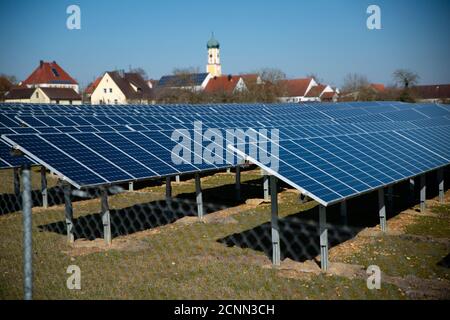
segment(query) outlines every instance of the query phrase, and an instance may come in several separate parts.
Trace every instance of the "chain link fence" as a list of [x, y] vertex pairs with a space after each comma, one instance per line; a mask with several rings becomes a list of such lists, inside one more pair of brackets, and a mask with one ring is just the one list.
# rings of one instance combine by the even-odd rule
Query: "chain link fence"
[[[238, 171], [238, 185], [236, 178], [236, 170], [211, 172], [197, 176], [172, 177], [168, 180], [140, 182], [97, 189], [75, 190], [52, 174], [36, 166], [29, 168], [3, 170], [0, 201], [0, 299], [270, 299], [401, 298], [397, 288], [386, 284], [381, 291], [368, 289], [364, 270], [359, 278], [329, 277], [320, 271], [321, 248], [320, 235], [326, 227], [330, 251], [352, 239], [366, 227], [375, 227], [379, 222], [376, 193], [356, 198], [347, 203], [348, 213], [336, 206], [327, 209], [326, 225], [319, 225], [319, 206], [282, 183], [277, 184], [278, 217], [274, 218], [265, 178], [256, 167], [248, 166]], [[395, 206], [398, 211], [412, 205], [407, 196], [411, 185], [404, 183], [395, 187]], [[279, 236], [279, 247], [275, 244], [274, 225]], [[279, 255], [281, 266], [272, 266]], [[396, 213], [388, 209], [388, 219]], [[279, 248], [279, 253], [273, 253], [274, 248]]]

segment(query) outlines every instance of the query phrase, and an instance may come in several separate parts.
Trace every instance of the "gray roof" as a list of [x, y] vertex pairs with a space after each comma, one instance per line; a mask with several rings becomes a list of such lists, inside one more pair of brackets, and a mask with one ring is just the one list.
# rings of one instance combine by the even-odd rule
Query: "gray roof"
[[186, 87], [199, 86], [202, 84], [209, 74], [207, 73], [193, 73], [191, 74], [168, 75], [162, 77], [158, 82], [158, 86], [167, 87]]
[[[114, 71], [112, 72], [107, 72], [126, 97], [127, 99], [134, 100], [147, 100], [153, 98], [153, 92], [144, 79], [137, 73], [126, 73], [122, 76], [119, 72]], [[133, 85], [138, 88], [138, 91], [135, 91], [131, 85]]]
[[5, 94], [5, 99], [11, 100], [20, 99], [30, 99], [32, 95], [35, 90], [35, 88], [11, 88], [10, 91]]

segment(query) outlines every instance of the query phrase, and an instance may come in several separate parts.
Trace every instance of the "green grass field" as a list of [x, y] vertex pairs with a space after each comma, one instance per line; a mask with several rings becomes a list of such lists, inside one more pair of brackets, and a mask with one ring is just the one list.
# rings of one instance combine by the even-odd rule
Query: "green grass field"
[[[234, 200], [234, 174], [221, 173], [202, 178], [205, 204], [212, 204], [208, 220], [216, 214], [220, 218], [200, 222], [195, 217], [195, 208], [192, 204], [194, 188], [193, 179], [173, 184], [174, 202], [183, 214], [163, 220], [167, 210], [164, 206], [165, 185], [142, 185], [134, 192], [126, 192], [110, 196], [109, 203], [113, 220], [122, 234], [113, 238], [113, 245], [107, 249], [98, 233], [102, 226], [98, 222], [89, 224], [90, 219], [96, 222], [101, 208], [97, 198], [73, 202], [75, 219], [86, 222], [82, 229], [96, 240], [78, 239], [73, 247], [67, 243], [64, 231], [64, 204], [59, 204], [46, 209], [35, 207], [33, 211], [33, 242], [34, 298], [39, 299], [405, 299], [410, 298], [404, 289], [393, 284], [383, 283], [381, 290], [368, 290], [365, 279], [352, 279], [331, 274], [309, 274], [305, 276], [300, 272], [287, 272], [272, 267], [268, 254], [251, 246], [269, 236], [265, 227], [270, 220], [270, 204], [245, 204], [245, 198], [262, 198], [259, 169], [242, 172], [242, 201]], [[373, 264], [379, 265], [385, 274], [395, 277], [415, 276], [420, 278], [450, 280], [449, 268], [437, 265], [449, 252], [448, 244], [441, 242], [417, 242], [392, 235], [370, 238], [366, 246], [346, 251], [344, 256], [330, 258], [332, 262], [342, 262], [367, 266]], [[23, 298], [22, 269], [22, 222], [21, 211], [0, 215], [0, 299], [19, 299]], [[416, 217], [406, 228], [408, 234], [418, 235], [450, 240], [450, 204], [435, 207], [436, 216]], [[315, 201], [300, 205], [297, 193], [284, 189], [280, 194], [280, 217], [284, 220], [293, 216], [312, 215], [316, 205]], [[81, 268], [81, 290], [70, 290], [66, 288], [67, 268], [72, 264]], [[1, 174], [5, 194], [12, 192], [12, 173], [4, 170]], [[249, 245], [227, 246], [223, 240], [239, 234]], [[34, 174], [33, 187], [39, 189], [38, 175]], [[220, 208], [229, 208], [217, 213]]]

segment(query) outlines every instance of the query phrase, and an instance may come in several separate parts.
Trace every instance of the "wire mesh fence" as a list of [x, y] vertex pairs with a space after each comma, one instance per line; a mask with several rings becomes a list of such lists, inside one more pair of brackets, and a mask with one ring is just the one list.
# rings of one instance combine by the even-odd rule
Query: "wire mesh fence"
[[[320, 207], [281, 183], [276, 186], [278, 209], [276, 228], [279, 238], [279, 247], [274, 241], [273, 197], [271, 202], [265, 193], [265, 178], [252, 166], [239, 172], [240, 180], [236, 186], [236, 170], [204, 174], [197, 180], [195, 176], [183, 176], [179, 182], [175, 178], [144, 182], [96, 189], [76, 190], [49, 172], [42, 171], [39, 166], [28, 169], [1, 171], [3, 180], [0, 202], [0, 295], [2, 299], [251, 299], [393, 298], [401, 297], [396, 287], [385, 285], [382, 292], [368, 289], [365, 269], [360, 276], [352, 279], [321, 276], [320, 264], [322, 247], [320, 236], [326, 228], [329, 249], [351, 240], [366, 227], [379, 224], [377, 193], [357, 198], [348, 203], [348, 214], [343, 215], [341, 206], [337, 206], [327, 209], [326, 223], [319, 224]], [[395, 187], [395, 204], [397, 211], [412, 205], [407, 196], [410, 186], [406, 182]], [[273, 266], [275, 257], [274, 250], [279, 250], [280, 266]], [[388, 218], [396, 213], [388, 210]], [[272, 186], [270, 194], [275, 194]]]

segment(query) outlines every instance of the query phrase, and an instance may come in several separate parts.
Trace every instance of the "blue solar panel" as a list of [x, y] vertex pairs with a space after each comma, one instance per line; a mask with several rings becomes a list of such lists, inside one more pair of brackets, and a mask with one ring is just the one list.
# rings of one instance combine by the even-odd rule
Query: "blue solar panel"
[[15, 145], [23, 146], [23, 150], [29, 154], [33, 154], [35, 160], [63, 176], [72, 178], [76, 178], [76, 182], [72, 181], [73, 184], [79, 187], [81, 185], [98, 185], [107, 183], [107, 181], [101, 178], [101, 177], [85, 167], [75, 160], [66, 155], [56, 148], [40, 138], [36, 135], [13, 135], [9, 138], [13, 139], [12, 144]]
[[[323, 204], [329, 204], [430, 170], [449, 163], [449, 117], [447, 108], [437, 105], [418, 105], [394, 102], [369, 102], [363, 103], [315, 104], [251, 104], [140, 106], [95, 106], [69, 107], [45, 105], [21, 105], [14, 109], [0, 105], [1, 112], [5, 109], [9, 113], [1, 116], [11, 119], [20, 111], [19, 118], [41, 132], [65, 132], [70, 134], [8, 135], [10, 140], [24, 148], [35, 160], [67, 178], [77, 186], [99, 185], [131, 180], [153, 178], [183, 173], [222, 168], [229, 166], [226, 162], [229, 153], [224, 145], [204, 139], [200, 145], [190, 139], [189, 145], [194, 150], [189, 155], [190, 160], [201, 158], [201, 162], [175, 164], [172, 151], [177, 142], [171, 139], [175, 129], [184, 129], [183, 134], [192, 137], [194, 121], [203, 121], [203, 132], [209, 128], [218, 128], [222, 136], [226, 136], [226, 128], [240, 128], [245, 131], [249, 128], [278, 128], [280, 132], [279, 169], [276, 173], [280, 178], [311, 195]], [[207, 163], [203, 157], [203, 152], [213, 145], [219, 163]], [[13, 129], [1, 131], [8, 134], [12, 131], [17, 133], [36, 132], [33, 128], [17, 128], [17, 122]], [[256, 146], [247, 142], [243, 149], [246, 155]], [[231, 164], [236, 164], [234, 156]]]
[[10, 168], [15, 167], [19, 167], [26, 164], [31, 164], [31, 162], [26, 157], [22, 156], [14, 156], [10, 154], [11, 148], [11, 146], [2, 141], [0, 143], [0, 169]]
[[[448, 164], [450, 160], [450, 127], [438, 127], [440, 128], [384, 132], [367, 134], [354, 134], [323, 138], [317, 138], [279, 141], [280, 148], [278, 156], [279, 166], [273, 173], [281, 179], [305, 192], [323, 204], [327, 205], [385, 185], [406, 179]], [[257, 157], [249, 159], [270, 171], [270, 167], [265, 166]]]

